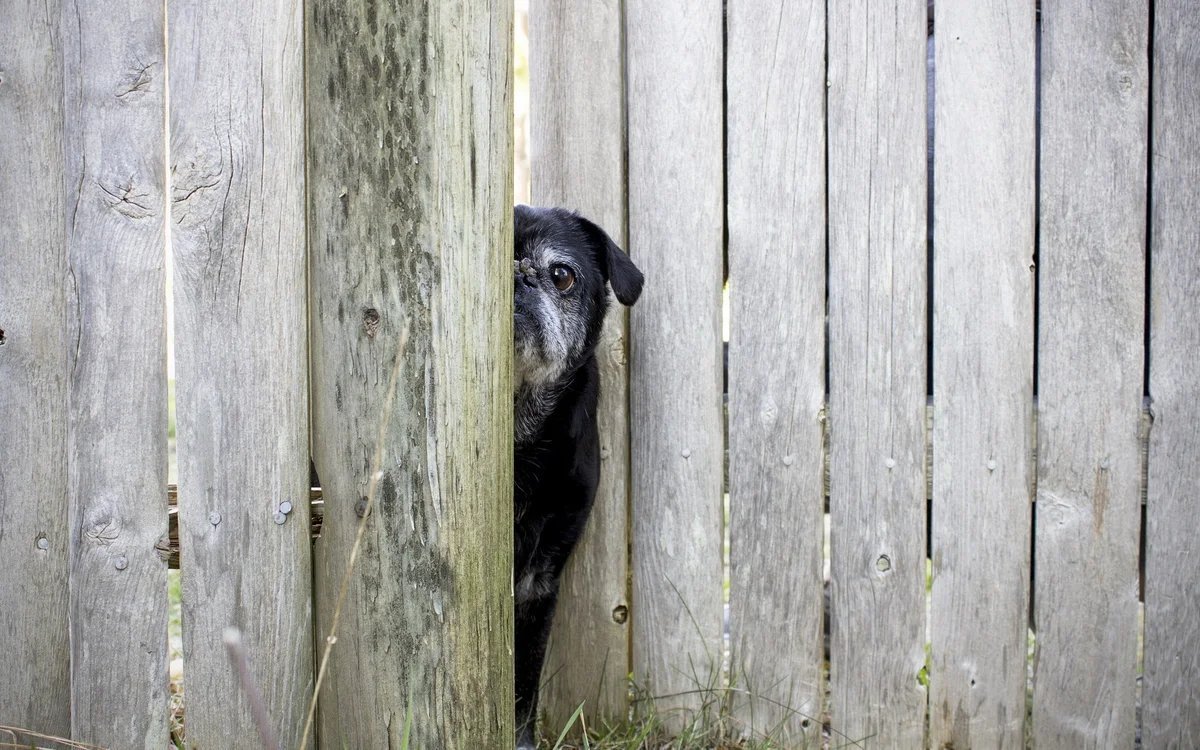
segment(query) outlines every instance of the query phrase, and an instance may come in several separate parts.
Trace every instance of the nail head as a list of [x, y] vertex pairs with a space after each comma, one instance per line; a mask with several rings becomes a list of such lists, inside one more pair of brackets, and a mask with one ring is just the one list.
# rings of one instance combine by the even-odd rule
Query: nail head
[[221, 513], [214, 511], [209, 513], [208, 518], [211, 525], [216, 526], [221, 522]]
[[128, 564], [127, 558], [124, 556], [118, 556], [114, 561], [114, 565], [117, 570], [124, 570], [127, 568]]

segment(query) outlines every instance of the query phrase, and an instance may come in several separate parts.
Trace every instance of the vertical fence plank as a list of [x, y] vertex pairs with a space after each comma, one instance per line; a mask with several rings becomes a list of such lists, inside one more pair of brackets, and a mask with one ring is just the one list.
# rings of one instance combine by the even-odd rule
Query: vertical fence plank
[[1200, 494], [1200, 375], [1195, 367], [1200, 349], [1200, 226], [1196, 218], [1200, 213], [1200, 134], [1195, 125], [1200, 119], [1200, 21], [1193, 3], [1182, 0], [1160, 0], [1155, 3], [1152, 160], [1150, 392], [1153, 400], [1147, 502], [1145, 651], [1143, 709], [1145, 747], [1187, 747], [1200, 745], [1200, 650], [1200, 547], [1196, 533], [1196, 501]]
[[167, 435], [165, 321], [164, 111], [165, 94], [164, 3], [108, 1], [65, 7], [67, 204], [71, 278], [74, 286], [70, 411], [72, 736], [105, 746], [161, 748], [167, 745], [167, 565], [154, 546], [166, 536]]
[[[645, 291], [631, 314], [630, 409], [639, 416], [631, 423], [633, 608], [632, 651], [634, 679], [658, 696], [719, 685], [722, 637], [721, 556], [723, 441], [720, 300], [722, 284], [722, 21], [720, 4], [686, 0], [637, 0], [626, 3], [629, 227], [630, 250], [646, 277]], [[700, 705], [698, 694], [662, 700], [659, 708]]]
[[730, 609], [732, 652], [731, 681], [751, 694], [735, 701], [735, 712], [753, 731], [768, 732], [782, 724], [779, 735], [788, 745], [819, 737], [823, 692], [823, 480], [821, 411], [824, 399], [824, 170], [825, 8], [823, 2], [769, 3], [762, 0], [739, 0], [729, 4], [727, 77], [730, 331], [729, 366], [729, 469], [731, 572]]
[[[622, 13], [620, 3], [576, 2], [533, 3], [530, 10], [532, 193], [534, 203], [574, 208], [603, 227], [625, 248], [625, 140]], [[614, 304], [596, 352], [601, 374], [601, 400], [598, 413], [602, 464], [601, 480], [587, 529], [564, 574], [545, 672], [542, 704], [549, 730], [561, 728], [583, 701], [586, 719], [620, 720], [627, 710], [627, 677], [629, 665], [628, 572], [629, 435], [626, 312]]]
[[844, 0], [829, 7], [829, 214], [831, 614], [831, 723], [838, 732], [876, 747], [918, 747], [924, 744], [926, 693], [917, 676], [925, 663], [925, 567], [926, 145], [925, 97], [926, 0], [898, 0], [892, 3]]
[[[325, 492], [325, 527], [316, 549], [316, 599], [320, 634], [327, 634], [357, 527], [387, 386], [397, 355], [401, 358], [400, 380], [383, 447], [382, 479], [342, 613], [338, 641], [320, 697], [319, 737], [324, 745], [358, 747], [396, 747], [411, 728], [411, 747], [477, 748], [511, 746], [513, 738], [512, 611], [512, 195], [511, 2], [402, 2], [378, 5], [318, 0], [308, 13], [308, 154], [312, 253], [314, 458]], [[408, 329], [407, 350], [397, 353], [398, 339]]]
[[1037, 642], [1032, 728], [1038, 748], [1129, 747], [1134, 744], [1141, 466], [1139, 439], [1143, 378], [1145, 194], [1148, 77], [1146, 5], [1115, 1], [1068, 0], [1044, 6], [1042, 24], [1041, 91], [1039, 376], [1035, 618]]
[[205, 0], [173, 0], [169, 9], [172, 207], [177, 374], [179, 478], [187, 732], [189, 744], [200, 747], [239, 747], [259, 744], [246, 697], [222, 644], [222, 629], [233, 625], [242, 631], [252, 670], [281, 744], [298, 746], [312, 679], [305, 320], [305, 262], [301, 4], [292, 0], [257, 0], [237, 8]]
[[65, 737], [70, 731], [67, 559], [68, 553], [66, 441], [68, 381], [65, 330], [67, 269], [64, 224], [62, 49], [60, 43], [60, 3], [19, 0], [5, 4], [0, 29], [0, 300], [0, 572], [0, 722]]
[[1035, 99], [1034, 3], [982, 0], [975, 2], [936, 3], [936, 100], [934, 316], [933, 589], [932, 614], [931, 745], [963, 747], [1019, 746], [1024, 740], [1031, 477], [1030, 451], [1032, 406]]

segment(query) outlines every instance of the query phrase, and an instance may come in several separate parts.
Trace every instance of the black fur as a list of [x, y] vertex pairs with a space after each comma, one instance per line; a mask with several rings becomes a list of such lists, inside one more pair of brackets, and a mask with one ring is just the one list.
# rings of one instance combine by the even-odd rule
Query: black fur
[[[517, 206], [515, 213], [515, 330], [518, 382], [514, 383], [517, 430], [515, 450], [514, 543], [516, 714], [519, 748], [532, 748], [540, 676], [563, 568], [584, 529], [601, 475], [596, 415], [599, 390], [598, 369], [594, 352], [608, 307], [608, 287], [623, 304], [632, 305], [641, 293], [643, 276], [628, 257], [597, 225], [568, 211]], [[554, 265], [567, 265], [576, 272], [575, 286], [568, 292], [557, 291], [548, 274]]]

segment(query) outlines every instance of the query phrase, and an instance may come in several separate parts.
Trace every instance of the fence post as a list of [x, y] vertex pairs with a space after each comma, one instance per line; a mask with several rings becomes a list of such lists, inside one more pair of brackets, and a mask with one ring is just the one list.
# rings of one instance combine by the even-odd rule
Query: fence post
[[[173, 0], [169, 5], [171, 144], [171, 236], [174, 255], [180, 527], [187, 741], [193, 747], [249, 747], [259, 745], [259, 725], [267, 723], [285, 748], [298, 746], [312, 684], [311, 583], [306, 378], [302, 11], [298, 0], [255, 0], [234, 5], [218, 0]], [[231, 664], [222, 637], [227, 626], [237, 627], [269, 720], [254, 719], [245, 685]]]
[[[541, 205], [559, 205], [578, 210], [604, 227], [622, 247], [626, 247], [625, 143], [622, 3], [571, 2], [534, 2], [530, 8], [530, 88], [533, 203]], [[582, 540], [565, 569], [545, 671], [542, 704], [548, 730], [564, 727], [575, 709], [586, 700], [584, 717], [594, 726], [594, 719], [620, 720], [627, 711], [629, 651], [628, 578], [629, 433], [626, 310], [613, 306], [596, 353], [602, 379], [599, 413], [602, 471], [594, 507]]]
[[930, 714], [930, 745], [1020, 745], [1023, 741], [1028, 609], [1034, 325], [1034, 253], [1035, 24], [1033, 3], [984, 2], [936, 4], [936, 118], [933, 366], [934, 394]]
[[408, 733], [411, 747], [479, 748], [509, 746], [513, 738], [511, 545], [512, 541], [512, 397], [511, 393], [512, 247], [512, 3], [505, 0], [347, 4], [337, 0], [311, 2], [307, 26], [308, 173], [311, 258], [313, 453], [325, 496], [324, 530], [316, 548], [315, 594], [319, 649], [331, 625], [364, 503], [388, 380], [399, 358], [399, 383], [384, 439], [379, 487], [341, 613], [336, 645], [319, 696], [318, 737], [332, 747], [396, 747]]
[[[1031, 736], [1035, 747], [1129, 747], [1135, 743], [1138, 618], [1138, 552], [1141, 505], [1141, 425], [1144, 368], [1146, 197], [1149, 73], [1147, 4], [1076, 0], [1042, 4], [1041, 63], [1038, 360], [1038, 472], [1034, 554], [1034, 619], [1037, 631]], [[1166, 741], [1145, 746], [1170, 746]]]
[[761, 0], [730, 2], [727, 26], [727, 102], [728, 250], [730, 317], [728, 379], [729, 401], [730, 608], [731, 682], [748, 693], [734, 699], [734, 712], [752, 731], [775, 731], [781, 742], [794, 746], [818, 741], [823, 698], [822, 581], [823, 530], [822, 409], [824, 398], [825, 303], [824, 148], [825, 8], [821, 2], [794, 2], [776, 8]]
[[62, 51], [59, 32], [61, 3], [5, 2], [0, 28], [0, 675], [0, 722], [65, 737], [70, 731], [67, 563], [68, 548], [66, 448], [67, 367], [64, 319], [67, 277], [63, 206]]
[[829, 4], [828, 138], [830, 473], [830, 718], [836, 746], [860, 740], [868, 747], [921, 747], [924, 741], [927, 694], [918, 677], [925, 663], [926, 484], [926, 112], [926, 1], [900, 0], [885, 3], [837, 0]]
[[1145, 549], [1146, 558], [1143, 747], [1193, 747], [1200, 744], [1200, 659], [1195, 644], [1200, 635], [1200, 562], [1196, 533], [1196, 498], [1200, 496], [1200, 431], [1200, 377], [1195, 364], [1200, 345], [1200, 310], [1195, 299], [1200, 287], [1200, 229], [1197, 224], [1200, 206], [1196, 183], [1200, 168], [1200, 136], [1195, 125], [1200, 113], [1200, 56], [1196, 53], [1200, 24], [1194, 4], [1182, 0], [1167, 0], [1154, 3], [1152, 108], [1150, 277], [1151, 289], [1150, 389], [1153, 420], [1150, 443]]
[[723, 451], [721, 309], [723, 224], [722, 165], [722, 24], [720, 4], [685, 0], [626, 2], [629, 235], [630, 250], [648, 279], [643, 295], [630, 314], [631, 348], [630, 388], [632, 467], [632, 672], [640, 685], [665, 698], [656, 705], [677, 728], [685, 717], [675, 708], [696, 708], [706, 701], [702, 691], [721, 686], [722, 632], [722, 519]]
[[73, 302], [69, 302], [70, 414], [70, 528], [72, 737], [108, 747], [165, 747], [168, 742], [167, 566], [155, 546], [167, 533], [167, 410], [164, 253], [164, 136], [165, 69], [163, 29], [164, 3], [150, 1], [104, 0], [64, 6], [67, 204]]

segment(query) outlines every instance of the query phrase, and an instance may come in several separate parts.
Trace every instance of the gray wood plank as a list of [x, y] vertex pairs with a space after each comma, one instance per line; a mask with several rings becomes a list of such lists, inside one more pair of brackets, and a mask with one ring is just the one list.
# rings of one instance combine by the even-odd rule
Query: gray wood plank
[[[640, 0], [626, 3], [629, 234], [630, 252], [646, 275], [646, 288], [630, 315], [631, 362], [630, 377], [631, 439], [632, 491], [632, 658], [634, 679], [655, 695], [670, 695], [720, 685], [722, 630], [721, 551], [723, 456], [721, 301], [723, 228], [722, 165], [722, 21], [720, 4], [683, 0]], [[684, 718], [672, 708], [699, 706], [699, 693], [660, 700], [657, 707], [671, 722]]]
[[862, 739], [871, 747], [921, 747], [924, 742], [927, 693], [917, 677], [925, 664], [926, 482], [925, 478], [926, 398], [926, 1], [900, 0], [888, 3], [846, 0], [830, 4], [828, 118], [829, 160], [829, 294], [831, 598], [830, 714], [837, 744]]
[[[624, 718], [628, 707], [629, 607], [629, 433], [626, 313], [615, 300], [596, 352], [601, 374], [601, 400], [598, 411], [601, 446], [601, 480], [589, 525], [564, 574], [545, 670], [542, 706], [547, 731], [555, 736], [582, 702], [589, 727]], [[571, 2], [535, 3], [530, 7], [530, 102], [532, 201], [542, 205], [561, 205], [581, 212], [604, 228], [622, 248], [626, 247], [625, 140], [623, 17], [619, 3]]]
[[0, 571], [0, 722], [60, 736], [70, 733], [67, 559], [68, 553], [66, 439], [68, 381], [65, 324], [68, 279], [64, 219], [62, 60], [59, 2], [6, 2], [0, 34], [0, 260]]
[[359, 519], [356, 508], [366, 493], [385, 394], [402, 330], [409, 330], [395, 404], [385, 436], [379, 498], [369, 518], [319, 703], [318, 736], [323, 745], [371, 748], [398, 746], [411, 718], [411, 748], [486, 748], [511, 746], [513, 738], [512, 462], [513, 408], [511, 380], [513, 132], [511, 58], [513, 5], [510, 1], [431, 3], [415, 0], [382, 5], [321, 0], [308, 4], [307, 38], [311, 264], [314, 459], [325, 491], [324, 530], [314, 552], [318, 633], [326, 635]]
[[275, 732], [286, 748], [298, 745], [312, 681], [308, 476], [302, 54], [301, 4], [292, 0], [250, 2], [233, 14], [225, 4], [203, 0], [175, 0], [169, 7], [172, 226], [184, 648], [188, 742], [197, 747], [243, 747], [260, 744], [246, 697], [221, 640], [226, 626], [238, 627]]
[[1148, 78], [1148, 21], [1146, 4], [1069, 0], [1043, 6], [1041, 48], [1041, 102], [1038, 459], [1035, 603], [1037, 641], [1032, 725], [1037, 748], [1132, 747], [1134, 742], [1141, 464], [1139, 438], [1143, 384], [1143, 354]]
[[1150, 385], [1153, 423], [1151, 427], [1147, 500], [1143, 741], [1145, 747], [1200, 747], [1200, 606], [1200, 552], [1196, 532], [1196, 500], [1200, 495], [1200, 375], [1195, 367], [1200, 350], [1200, 230], [1195, 217], [1200, 214], [1200, 133], [1196, 126], [1200, 116], [1200, 20], [1194, 4], [1185, 0], [1160, 0], [1154, 4], [1152, 133]]
[[734, 713], [753, 732], [771, 732], [788, 747], [819, 738], [823, 700], [823, 474], [821, 410], [824, 404], [824, 327], [825, 186], [824, 175], [825, 13], [824, 2], [770, 3], [765, 0], [739, 0], [729, 4], [727, 26], [727, 106], [728, 246], [730, 307], [729, 364], [729, 442], [731, 683], [750, 694], [734, 700]]
[[936, 147], [934, 173], [934, 354], [932, 667], [930, 677], [931, 745], [979, 748], [1020, 745], [1024, 739], [1032, 464], [1030, 457], [1033, 359], [1035, 88], [1034, 3], [982, 0], [936, 4]]
[[74, 297], [71, 329], [70, 458], [72, 736], [108, 747], [160, 749], [168, 744], [167, 566], [154, 547], [166, 535], [167, 421], [165, 310], [165, 87], [164, 3], [108, 0], [64, 7], [68, 237]]

